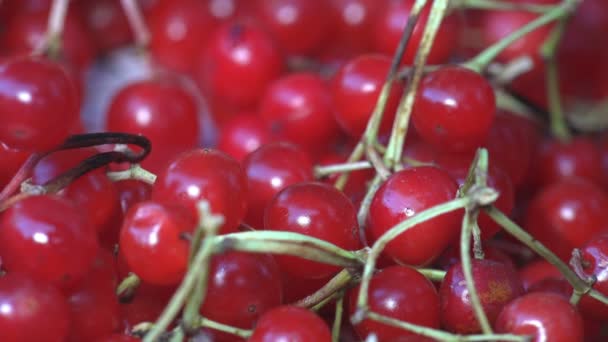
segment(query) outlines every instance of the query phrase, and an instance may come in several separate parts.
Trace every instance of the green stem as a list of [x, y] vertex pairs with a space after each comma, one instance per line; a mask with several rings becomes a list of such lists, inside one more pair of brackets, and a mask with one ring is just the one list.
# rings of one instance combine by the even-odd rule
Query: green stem
[[131, 300], [136, 290], [140, 286], [141, 282], [140, 278], [134, 273], [130, 272], [121, 282], [118, 286], [116, 290], [116, 294], [121, 302], [127, 302]]
[[230, 334], [235, 335], [241, 338], [246, 339], [250, 337], [252, 333], [252, 331], [231, 326], [202, 317], [201, 316], [198, 325], [199, 327], [212, 329], [215, 330]]
[[414, 62], [414, 68], [411, 80], [408, 83], [406, 91], [400, 102], [399, 107], [393, 127], [384, 160], [385, 164], [392, 169], [400, 162], [403, 147], [418, 86], [422, 78], [424, 71], [424, 66], [431, 49], [432, 44], [441, 24], [442, 20], [446, 13], [448, 8], [449, 0], [435, 0], [431, 8], [429, 19], [425, 28], [423, 34]]
[[339, 295], [337, 299], [335, 309], [335, 314], [332, 329], [332, 342], [339, 342], [340, 338], [340, 333], [342, 324], [344, 295], [344, 291], [342, 290]]
[[542, 14], [557, 6], [554, 5], [539, 5], [524, 3], [515, 3], [506, 1], [494, 0], [458, 0], [454, 2], [453, 7], [458, 8], [489, 10], [512, 11], [524, 11]]
[[440, 282], [444, 279], [447, 272], [442, 270], [430, 269], [418, 268], [417, 271], [424, 275], [426, 278], [434, 282]]
[[331, 165], [317, 166], [314, 168], [314, 172], [315, 178], [322, 178], [335, 173], [349, 172], [354, 171], [363, 170], [372, 168], [372, 164], [368, 161], [364, 160], [365, 161], [358, 161], [349, 163], [333, 164]]
[[349, 270], [345, 269], [336, 274], [328, 283], [326, 283], [323, 287], [312, 294], [300, 300], [293, 304], [295, 306], [310, 308], [330, 297], [335, 293], [345, 288], [353, 279], [352, 273]]
[[571, 0], [567, 0], [566, 2], [558, 6], [554, 7], [545, 13], [499, 41], [487, 48], [468, 62], [463, 65], [475, 71], [480, 72], [486, 68], [488, 64], [492, 61], [505, 49], [513, 43], [531, 32], [570, 13], [573, 9], [575, 4]]
[[[363, 157], [365, 150], [363, 142], [360, 140], [351, 153], [348, 159], [347, 158], [347, 163], [352, 163], [358, 161]], [[337, 179], [334, 185], [338, 190], [343, 190], [348, 180], [349, 176], [349, 172], [343, 172]]]
[[[468, 198], [458, 198], [453, 200], [437, 205], [421, 212], [399, 223], [384, 233], [373, 245], [365, 263], [357, 305], [358, 311], [362, 311], [364, 315], [367, 308], [368, 298], [369, 284], [375, 268], [376, 262], [381, 253], [389, 242], [408, 230], [413, 228], [418, 224], [452, 211], [463, 208], [471, 202]], [[360, 317], [362, 320], [364, 317]]]
[[375, 194], [382, 184], [384, 179], [377, 173], [369, 185], [368, 189], [360, 205], [357, 216], [360, 232], [360, 236], [362, 241], [366, 241], [364, 229], [366, 224], [367, 216], [369, 212], [369, 208]]
[[34, 54], [45, 54], [52, 59], [55, 60], [59, 58], [62, 47], [62, 34], [69, 4], [69, 0], [53, 0], [48, 19], [47, 25], [47, 29], [43, 43], [43, 44], [35, 49]]
[[153, 173], [143, 168], [138, 164], [132, 164], [127, 170], [121, 171], [110, 171], [106, 173], [107, 177], [113, 182], [125, 180], [139, 180], [151, 185], [155, 183], [157, 176]]

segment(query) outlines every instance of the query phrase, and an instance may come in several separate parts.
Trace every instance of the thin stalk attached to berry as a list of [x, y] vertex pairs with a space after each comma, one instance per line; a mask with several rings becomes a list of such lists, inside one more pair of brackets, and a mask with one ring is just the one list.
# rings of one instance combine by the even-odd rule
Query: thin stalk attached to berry
[[241, 338], [246, 339], [250, 337], [253, 331], [230, 326], [222, 323], [211, 320], [201, 316], [197, 325], [198, 328], [207, 328], [219, 331], [237, 336]]
[[340, 338], [340, 333], [342, 325], [342, 320], [344, 308], [344, 297], [345, 291], [340, 289], [336, 302], [334, 319], [332, 327], [332, 342], [339, 342]]
[[37, 47], [33, 54], [38, 55], [47, 55], [52, 59], [56, 59], [59, 57], [62, 47], [62, 37], [65, 19], [68, 10], [69, 0], [53, 0], [50, 11], [48, 20], [46, 33], [41, 45]]
[[428, 279], [434, 282], [441, 282], [445, 278], [447, 271], [432, 269], [422, 268], [415, 269], [422, 274]]
[[144, 182], [151, 185], [155, 183], [157, 176], [149, 171], [143, 168], [137, 163], [131, 165], [127, 170], [121, 171], [107, 172], [106, 174], [109, 179], [115, 182], [125, 180], [136, 180]]
[[301, 307], [309, 308], [313, 307], [318, 304], [330, 297], [335, 293], [342, 289], [346, 286], [353, 281], [354, 277], [352, 272], [346, 269], [344, 269], [337, 274], [327, 283], [323, 287], [312, 294], [294, 303], [293, 305]]
[[141, 50], [145, 50], [148, 46], [150, 41], [150, 33], [148, 28], [146, 24], [139, 5], [137, 1], [133, 0], [121, 0], [121, 4], [123, 8], [125, 14], [127, 18], [131, 29], [134, 35], [136, 47]]
[[456, 0], [450, 5], [454, 8], [463, 9], [494, 10], [509, 11], [524, 11], [542, 14], [556, 7], [556, 5], [541, 5], [526, 3], [515, 3], [510, 1], [492, 0]]
[[321, 178], [337, 173], [356, 171], [360, 170], [364, 170], [372, 168], [372, 164], [367, 160], [358, 161], [349, 163], [334, 164], [321, 166], [316, 166], [314, 169], [314, 174], [317, 179]]

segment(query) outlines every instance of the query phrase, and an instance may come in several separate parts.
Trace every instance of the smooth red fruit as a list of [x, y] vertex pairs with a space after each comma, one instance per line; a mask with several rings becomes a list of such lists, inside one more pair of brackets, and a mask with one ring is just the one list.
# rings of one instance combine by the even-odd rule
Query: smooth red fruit
[[[375, 51], [392, 56], [396, 51], [404, 29], [406, 27], [410, 13], [415, 1], [413, 0], [404, 0], [400, 1], [388, 1], [388, 6], [378, 15], [373, 27], [373, 43]], [[458, 45], [461, 26], [457, 14], [453, 15], [449, 15], [443, 19], [440, 26], [427, 59], [427, 64], [443, 64], [447, 62]], [[431, 7], [429, 2], [424, 8], [419, 16], [418, 21], [413, 31], [402, 59], [402, 64], [407, 65], [413, 64], [415, 55], [419, 47], [422, 37], [424, 29], [428, 21]]]
[[[352, 137], [359, 138], [363, 133], [374, 109], [379, 94], [387, 76], [391, 61], [388, 56], [377, 54], [366, 54], [357, 57], [349, 61], [339, 69], [331, 81], [331, 92], [335, 118], [342, 129]], [[403, 89], [403, 83], [397, 79], [393, 84], [388, 98], [380, 128], [380, 132], [386, 134], [390, 131]]]
[[[484, 260], [490, 260], [510, 267], [515, 271], [517, 268], [513, 259], [513, 258], [501, 250], [488, 244], [484, 244], [482, 248], [484, 255]], [[436, 261], [435, 263], [437, 267], [446, 271], [456, 264], [460, 262], [460, 246], [455, 244], [446, 249]], [[472, 259], [474, 256], [474, 248], [471, 246], [470, 254]]]
[[[367, 229], [372, 243], [392, 227], [424, 210], [455, 198], [458, 188], [456, 182], [444, 171], [434, 167], [424, 166], [402, 170], [391, 175], [377, 191], [370, 206]], [[399, 262], [412, 265], [424, 265], [433, 261], [458, 235], [461, 219], [457, 211], [453, 211], [419, 224], [388, 243], [384, 252], [389, 256]]]
[[271, 137], [270, 132], [266, 124], [255, 114], [251, 114], [247, 113], [234, 116], [226, 121], [220, 128], [217, 148], [239, 161], [242, 161], [245, 156], [254, 151], [263, 145], [271, 141]]
[[330, 17], [330, 5], [328, 1], [324, 0], [257, 0], [255, 4], [254, 12], [257, 20], [273, 35], [281, 47], [286, 53], [297, 55], [303, 54], [307, 55], [318, 51], [324, 41], [327, 30], [331, 24]]
[[543, 259], [538, 259], [527, 264], [519, 270], [519, 276], [522, 281], [523, 286], [526, 291], [533, 286], [538, 283], [546, 279], [560, 279], [564, 277], [559, 270], [554, 265]]
[[152, 284], [165, 286], [178, 284], [182, 279], [187, 268], [190, 244], [186, 236], [193, 234], [196, 224], [194, 218], [181, 208], [162, 204], [162, 202], [147, 201], [136, 204], [127, 212], [121, 229], [119, 245], [122, 253], [132, 271], [145, 281]]
[[[440, 303], [438, 294], [433, 284], [416, 270], [406, 266], [392, 266], [382, 270], [374, 275], [371, 280], [368, 294], [370, 311], [410, 323], [432, 328], [439, 328], [440, 320]], [[388, 326], [381, 323], [366, 319], [353, 327], [361, 339], [365, 339], [370, 333], [374, 333], [379, 341], [398, 341], [405, 340], [426, 341], [430, 340], [406, 330]], [[350, 292], [349, 299], [349, 309], [351, 315], [355, 313], [357, 300], [359, 292], [359, 286]]]
[[2, 341], [9, 342], [32, 342], [37, 341], [64, 342], [69, 332], [70, 320], [68, 306], [65, 297], [54, 287], [37, 281], [32, 278], [16, 272], [12, 272], [0, 277], [0, 330], [2, 334]]
[[289, 141], [314, 151], [327, 145], [338, 135], [339, 131], [332, 112], [329, 90], [324, 80], [316, 74], [308, 72], [301, 72], [288, 75], [277, 80], [269, 86], [262, 98], [259, 109], [260, 114], [268, 124], [273, 134], [279, 139]]
[[[474, 283], [483, 309], [490, 323], [493, 324], [502, 309], [507, 303], [523, 294], [522, 283], [513, 267], [507, 264], [486, 259], [471, 259], [471, 267]], [[442, 326], [450, 331], [461, 334], [469, 334], [481, 332], [481, 327], [475, 315], [470, 299], [462, 264], [458, 263], [450, 267], [441, 285], [439, 292], [441, 303], [441, 316]]]
[[4, 187], [13, 177], [18, 170], [28, 157], [30, 153], [27, 151], [19, 150], [11, 148], [0, 141], [0, 189], [4, 188]]
[[112, 100], [106, 118], [106, 127], [107, 131], [113, 131], [144, 135], [151, 141], [153, 148], [151, 154], [143, 163], [144, 167], [152, 166], [152, 171], [159, 169], [172, 158], [179, 153], [197, 146], [199, 141], [199, 120], [196, 100], [192, 93], [176, 80], [157, 78], [132, 83], [121, 89]]
[[373, 37], [373, 26], [376, 19], [386, 5], [386, 0], [329, 0], [332, 7], [331, 12], [332, 17], [333, 31], [328, 37], [327, 46], [332, 46], [353, 56], [362, 53], [371, 52]]
[[117, 189], [121, 208], [123, 214], [127, 212], [129, 208], [136, 204], [150, 199], [152, 189], [151, 185], [141, 181], [135, 180], [122, 180], [114, 183]]
[[121, 303], [120, 305], [123, 328], [123, 331], [131, 331], [133, 327], [142, 322], [153, 322], [157, 320], [169, 302], [176, 288], [160, 288], [151, 286], [144, 282], [140, 286], [136, 291], [134, 298], [127, 303]]
[[269, 310], [281, 304], [283, 295], [280, 271], [273, 257], [269, 255], [251, 254], [239, 252], [229, 252], [214, 257], [209, 268], [209, 279], [206, 297], [200, 310], [203, 316], [221, 323], [245, 329], [252, 329], [260, 316]]
[[262, 229], [264, 225], [264, 211], [275, 195], [288, 186], [297, 183], [313, 180], [313, 165], [310, 157], [307, 152], [295, 145], [283, 142], [278, 142], [265, 145], [248, 155], [242, 163], [243, 169], [246, 174], [248, 191], [248, 210], [245, 222], [257, 229]]
[[462, 152], [472, 150], [481, 145], [486, 140], [494, 119], [496, 108], [494, 92], [489, 82], [476, 72], [462, 67], [454, 66], [445, 66], [429, 73], [424, 77], [418, 90], [412, 114], [412, 120], [421, 138], [438, 148], [445, 149], [456, 152]]
[[331, 333], [327, 325], [321, 318], [311, 311], [303, 308], [288, 306], [280, 306], [267, 312], [260, 318], [252, 335], [248, 341], [253, 342], [279, 341], [312, 341], [327, 342], [331, 341]]
[[567, 179], [544, 188], [532, 201], [529, 205], [525, 220], [524, 226], [529, 233], [550, 249], [566, 262], [571, 258], [572, 249], [580, 247], [595, 235], [608, 229], [608, 217], [605, 212], [608, 207], [608, 196], [596, 185], [582, 179]]
[[[331, 186], [323, 183], [313, 182], [304, 182], [289, 186], [277, 194], [266, 208], [264, 219], [264, 229], [268, 230], [294, 232], [321, 239], [347, 250], [357, 250], [360, 246], [358, 227], [355, 208], [348, 198], [342, 192]], [[338, 267], [308, 260], [293, 256], [276, 255], [276, 259], [280, 266], [282, 271], [296, 277], [313, 279], [326, 277], [339, 271]]]
[[583, 178], [598, 185], [602, 185], [601, 156], [597, 147], [591, 139], [587, 137], [577, 137], [568, 142], [561, 142], [555, 139], [547, 139], [541, 144], [537, 153], [535, 181], [540, 185], [548, 185], [565, 178], [578, 177]]
[[250, 23], [234, 22], [224, 24], [217, 29], [196, 59], [196, 76], [203, 92], [214, 101], [237, 110], [248, 110], [256, 107], [269, 84], [281, 74], [284, 68], [282, 55], [274, 41], [266, 32]]
[[204, 200], [208, 202], [212, 213], [224, 215], [224, 223], [220, 229], [221, 234], [235, 231], [247, 212], [247, 185], [246, 177], [238, 162], [222, 152], [212, 149], [195, 149], [178, 155], [160, 174], [153, 187], [152, 198], [154, 200], [182, 205], [190, 209], [194, 216], [198, 218], [198, 212], [197, 205], [199, 201]]
[[113, 49], [118, 48], [133, 41], [133, 35], [120, 0], [98, 0], [96, 1], [79, 1], [73, 5], [81, 7], [80, 8], [86, 24], [89, 29], [90, 34], [93, 38], [97, 47], [101, 51], [108, 52]]
[[602, 182], [605, 189], [608, 189], [608, 134], [604, 134], [600, 139], [598, 148], [600, 153], [601, 160]]
[[[604, 295], [608, 294], [608, 274], [606, 271], [606, 260], [608, 260], [608, 234], [605, 230], [603, 233], [595, 236], [591, 239], [583, 246], [581, 246], [582, 258], [581, 263], [583, 271], [587, 276], [595, 276], [595, 281], [592, 287]], [[585, 317], [590, 317], [604, 321], [608, 318], [608, 306], [588, 296], [583, 296], [580, 303], [580, 307], [581, 311]]]
[[217, 24], [216, 20], [209, 12], [205, 1], [191, 0], [173, 0], [171, 1], [161, 1], [148, 20], [150, 31], [150, 51], [155, 60], [164, 66], [177, 71], [187, 73], [192, 71], [196, 60], [196, 56], [202, 46], [207, 43]]
[[141, 340], [135, 337], [129, 335], [121, 334], [111, 334], [94, 340], [94, 342], [137, 342], [141, 341]]
[[0, 63], [0, 122], [0, 140], [11, 148], [30, 150], [47, 150], [58, 146], [69, 135], [71, 126], [78, 118], [78, 111], [74, 86], [65, 72], [58, 64], [35, 57], [7, 58]]
[[97, 254], [99, 247], [94, 229], [82, 214], [81, 210], [69, 200], [53, 195], [39, 195], [26, 198], [16, 203], [4, 212], [0, 220], [0, 255], [2, 259], [3, 268], [9, 272], [20, 272], [28, 274], [39, 280], [63, 287], [76, 283], [86, 274]]
[[[367, 183], [373, 179], [375, 170], [371, 169], [364, 170], [350, 171], [348, 180], [344, 186], [343, 191], [358, 209], [360, 203], [363, 199], [367, 190]], [[319, 159], [318, 164], [320, 166], [325, 166], [333, 164], [338, 164], [345, 163], [349, 156], [343, 154], [330, 151]], [[332, 185], [334, 185], [340, 175], [335, 173], [323, 180]]]
[[534, 292], [523, 296], [516, 299], [504, 307], [496, 321], [495, 328], [497, 333], [508, 333], [520, 335], [532, 335], [534, 342], [583, 342], [583, 322], [581, 316], [573, 306], [563, 296], [554, 293]]

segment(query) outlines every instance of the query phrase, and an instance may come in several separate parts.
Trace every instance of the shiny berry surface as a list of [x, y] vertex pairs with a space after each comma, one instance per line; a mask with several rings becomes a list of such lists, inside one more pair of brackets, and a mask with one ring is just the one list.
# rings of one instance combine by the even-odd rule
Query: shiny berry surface
[[[456, 183], [446, 172], [434, 167], [423, 166], [404, 170], [393, 174], [377, 191], [372, 201], [369, 212], [367, 230], [372, 242], [376, 240], [392, 227], [426, 209], [455, 198], [458, 187]], [[384, 252], [392, 258], [402, 263], [413, 265], [424, 265], [431, 262], [455, 239], [459, 232], [461, 217], [454, 211], [421, 223], [389, 242]]]
[[[292, 185], [279, 192], [267, 206], [264, 218], [264, 230], [294, 232], [321, 239], [347, 250], [357, 250], [360, 246], [358, 227], [355, 208], [348, 198], [340, 191], [327, 184], [315, 182], [305, 182]], [[282, 271], [301, 278], [322, 278], [335, 273], [339, 270], [336, 266], [318, 263], [293, 256], [284, 256], [275, 256]]]
[[[396, 319], [431, 328], [438, 328], [440, 324], [440, 303], [438, 294], [433, 284], [421, 274], [412, 268], [404, 266], [391, 266], [379, 272], [372, 277], [369, 289], [369, 307], [371, 311]], [[371, 332], [375, 333], [379, 341], [391, 341], [406, 340], [427, 341], [429, 340], [408, 331], [388, 326], [381, 323], [367, 319], [353, 327], [361, 339], [365, 339]], [[354, 314], [356, 306], [359, 289], [356, 288], [350, 292], [349, 301], [350, 315]]]
[[[33, 57], [20, 57], [11, 59], [6, 59], [0, 62], [0, 119], [3, 123], [0, 128], [0, 141], [13, 148], [32, 150], [44, 150], [55, 147], [61, 143], [69, 134], [70, 125], [75, 122], [78, 115], [78, 111], [74, 86], [62, 68], [53, 62]], [[63, 124], [57, 126], [58, 121]]]
[[280, 341], [312, 341], [327, 342], [331, 341], [331, 333], [328, 326], [321, 318], [311, 311], [303, 308], [288, 306], [281, 306], [267, 312], [260, 318], [249, 340], [251, 342]]
[[272, 140], [270, 131], [266, 124], [254, 114], [245, 113], [233, 117], [227, 120], [220, 129], [217, 148], [240, 162], [250, 153]]
[[426, 141], [437, 147], [457, 152], [461, 152], [474, 149], [483, 143], [487, 137], [494, 119], [496, 108], [494, 92], [489, 83], [480, 75], [468, 69], [454, 66], [445, 66], [427, 74], [423, 79], [418, 90], [412, 114], [412, 121], [419, 135]]
[[[585, 275], [590, 276], [594, 276], [596, 280], [592, 287], [603, 294], [608, 294], [608, 275], [606, 271], [606, 260], [608, 260], [608, 234], [605, 230], [603, 233], [596, 236], [588, 241], [585, 245], [581, 247], [582, 257], [581, 264]], [[608, 309], [605, 305], [594, 299], [588, 296], [584, 296], [581, 300], [580, 304], [580, 308], [585, 318], [589, 317], [601, 320], [608, 318]]]

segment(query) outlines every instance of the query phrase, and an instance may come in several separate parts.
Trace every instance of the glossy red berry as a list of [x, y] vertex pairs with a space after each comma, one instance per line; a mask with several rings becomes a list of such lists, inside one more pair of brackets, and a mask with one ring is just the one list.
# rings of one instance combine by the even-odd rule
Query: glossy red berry
[[275, 38], [285, 52], [292, 55], [310, 54], [318, 51], [324, 41], [325, 35], [331, 23], [330, 18], [330, 5], [328, 1], [324, 0], [260, 0], [255, 2], [255, 7], [254, 11], [256, 18]]
[[547, 341], [564, 342], [583, 342], [583, 322], [581, 316], [573, 306], [563, 296], [554, 293], [534, 292], [523, 296], [514, 300], [504, 307], [497, 319], [495, 325], [496, 332], [501, 333], [508, 333], [520, 335], [533, 335], [533, 342], [543, 342]]
[[353, 56], [360, 53], [370, 52], [372, 48], [373, 36], [373, 26], [376, 18], [386, 5], [386, 1], [368, 0], [329, 0], [332, 7], [331, 12], [332, 16], [333, 30], [332, 35], [328, 37], [328, 46], [335, 46], [335, 48]]
[[475, 72], [462, 67], [452, 66], [446, 66], [431, 72], [424, 77], [418, 90], [412, 114], [412, 120], [421, 138], [438, 148], [461, 152], [474, 149], [482, 144], [486, 140], [494, 119], [496, 108], [494, 92], [488, 81]]
[[[472, 259], [471, 266], [474, 283], [483, 309], [490, 323], [493, 324], [503, 307], [512, 300], [523, 294], [522, 283], [513, 267], [503, 263], [485, 259]], [[439, 292], [441, 303], [441, 316], [442, 326], [450, 331], [461, 334], [469, 334], [481, 332], [481, 327], [475, 315], [464, 276], [462, 263], [458, 263], [452, 266], [448, 271], [441, 285]]]
[[[357, 250], [360, 246], [358, 227], [355, 208], [347, 197], [337, 189], [329, 185], [316, 182], [305, 182], [292, 185], [279, 192], [267, 206], [264, 218], [264, 229], [269, 230], [294, 232], [321, 239], [347, 250]], [[282, 271], [300, 278], [322, 278], [337, 272], [340, 269], [334, 266], [311, 261], [293, 256], [276, 255], [276, 259], [280, 266]]]
[[321, 318], [311, 311], [303, 308], [288, 306], [280, 306], [265, 313], [259, 320], [249, 340], [251, 342], [259, 342], [285, 340], [286, 341], [312, 341], [327, 342], [331, 341], [331, 333], [328, 326]]
[[196, 77], [205, 95], [209, 96], [213, 101], [218, 102], [235, 110], [249, 110], [256, 107], [269, 84], [283, 72], [283, 58], [274, 41], [266, 32], [250, 23], [233, 22], [224, 24], [216, 30], [195, 61]]
[[[417, 271], [407, 266], [391, 266], [375, 274], [371, 280], [368, 294], [370, 311], [396, 319], [431, 328], [438, 328], [440, 323], [440, 301], [435, 287], [430, 281]], [[394, 341], [405, 340], [428, 341], [428, 339], [405, 330], [385, 325], [381, 323], [366, 319], [353, 327], [361, 339], [365, 339], [370, 333], [374, 333], [379, 341]], [[359, 289], [358, 287], [350, 292], [349, 301], [350, 315], [355, 313]]]
[[187, 73], [192, 71], [196, 60], [196, 56], [200, 49], [208, 41], [218, 22], [209, 12], [205, 1], [189, 0], [174, 0], [172, 1], [161, 1], [148, 20], [151, 38], [150, 43], [150, 51], [155, 60], [164, 66], [177, 71]]
[[543, 259], [539, 259], [528, 263], [524, 267], [519, 270], [519, 276], [522, 281], [523, 286], [526, 291], [533, 286], [538, 283], [544, 280], [549, 279], [560, 279], [564, 277], [559, 270], [554, 265]]
[[2, 334], [2, 340], [8, 342], [32, 342], [37, 341], [64, 342], [69, 332], [70, 320], [68, 306], [65, 297], [55, 287], [42, 283], [22, 274], [12, 272], [0, 277], [0, 330]]
[[[412, 168], [397, 172], [390, 176], [375, 194], [370, 207], [367, 228], [372, 243], [392, 227], [424, 210], [455, 198], [458, 188], [457, 184], [446, 172], [434, 167], [425, 166]], [[424, 265], [433, 261], [458, 235], [461, 219], [457, 212], [453, 211], [424, 222], [417, 225], [388, 243], [384, 252], [389, 256], [399, 262], [412, 265]]]
[[[388, 1], [388, 6], [378, 15], [373, 27], [373, 43], [375, 51], [392, 56], [395, 52], [408, 21], [408, 17], [414, 4], [415, 0], [405, 0], [403, 1]], [[442, 64], [447, 62], [457, 46], [460, 32], [460, 25], [458, 15], [449, 15], [442, 20], [441, 25], [433, 42], [430, 53], [427, 58], [427, 64]], [[410, 65], [413, 64], [414, 58], [419, 46], [430, 12], [430, 3], [428, 3], [419, 16], [418, 21], [413, 31], [402, 59], [402, 64]]]
[[122, 180], [114, 183], [117, 189], [120, 203], [121, 210], [123, 214], [127, 212], [129, 208], [136, 204], [150, 199], [151, 194], [152, 190], [152, 186], [144, 182], [136, 180]]
[[100, 51], [107, 52], [125, 45], [131, 43], [133, 39], [133, 35], [120, 0], [100, 0], [96, 1], [80, 1], [73, 4], [81, 9], [84, 21], [89, 30], [90, 34], [93, 38], [97, 47]]
[[308, 153], [295, 145], [283, 142], [278, 142], [265, 145], [248, 155], [242, 164], [247, 177], [248, 195], [248, 210], [245, 222], [257, 229], [262, 229], [264, 225], [264, 211], [275, 195], [288, 186], [297, 183], [313, 180], [313, 164]]
[[[482, 248], [484, 255], [484, 260], [488, 260], [496, 262], [516, 270], [517, 268], [512, 257], [499, 249], [489, 244], [484, 244]], [[446, 271], [461, 261], [460, 246], [456, 244], [446, 249], [436, 261], [435, 263], [437, 267]], [[471, 246], [470, 254], [472, 259], [474, 256], [474, 248]]]
[[525, 220], [524, 226], [528, 232], [564, 260], [569, 261], [574, 248], [579, 248], [595, 235], [608, 229], [608, 217], [605, 213], [605, 208], [608, 208], [608, 195], [595, 185], [582, 179], [567, 179], [544, 188], [532, 201], [529, 205]]
[[[593, 237], [585, 245], [581, 247], [582, 257], [581, 263], [583, 271], [587, 276], [594, 276], [596, 280], [593, 285], [593, 288], [605, 295], [608, 294], [608, 275], [606, 271], [606, 260], [608, 260], [608, 233], [605, 231], [600, 234]], [[588, 296], [583, 296], [580, 303], [580, 309], [584, 316], [602, 320], [608, 319], [608, 307], [604, 304]]]
[[199, 141], [199, 124], [198, 109], [195, 97], [184, 85], [175, 80], [158, 78], [131, 83], [120, 90], [112, 100], [106, 118], [106, 130], [144, 135], [151, 141], [153, 148], [151, 154], [143, 163], [144, 167], [150, 166], [153, 172], [159, 169], [172, 158], [179, 153], [197, 146]]
[[4, 143], [0, 142], [0, 158], [1, 162], [0, 167], [0, 189], [2, 189], [13, 177], [17, 171], [28, 157], [30, 153], [27, 151], [19, 150], [11, 148]]
[[10, 147], [18, 149], [35, 150], [46, 150], [59, 146], [68, 135], [71, 127], [78, 117], [78, 111], [74, 86], [63, 69], [55, 63], [35, 57], [20, 57], [0, 61], [0, 121], [4, 124], [0, 125], [0, 140]]
[[82, 214], [78, 207], [68, 200], [57, 196], [49, 195], [41, 195], [26, 198], [16, 203], [4, 212], [0, 220], [0, 254], [4, 268], [9, 272], [19, 272], [26, 273], [39, 280], [63, 287], [76, 283], [86, 274], [95, 258], [99, 247], [95, 230]]
[[272, 132], [278, 139], [292, 142], [306, 148], [315, 150], [327, 145], [338, 135], [339, 131], [332, 112], [329, 90], [324, 80], [316, 74], [307, 72], [291, 74], [279, 79], [271, 84], [263, 96], [260, 105], [259, 112], [269, 126]]
[[239, 161], [242, 161], [245, 156], [254, 151], [263, 145], [271, 141], [271, 137], [270, 132], [266, 124], [255, 114], [251, 114], [247, 113], [234, 116], [224, 123], [220, 128], [217, 148]]
[[282, 304], [283, 295], [280, 271], [273, 257], [269, 255], [251, 254], [239, 252], [230, 252], [213, 257], [209, 271], [209, 279], [206, 297], [200, 311], [204, 317], [232, 326], [247, 329], [253, 328], [259, 317], [269, 310]]
[[[377, 54], [368, 54], [359, 56], [349, 61], [341, 67], [331, 81], [331, 92], [335, 118], [343, 130], [352, 137], [358, 138], [363, 134], [377, 101], [378, 96], [387, 76], [391, 61], [388, 56]], [[403, 84], [399, 81], [394, 81], [385, 109], [380, 129], [380, 133], [389, 133], [391, 128], [403, 89]]]
[[181, 205], [190, 209], [194, 217], [198, 217], [197, 203], [202, 200], [208, 201], [212, 213], [224, 215], [224, 223], [219, 231], [222, 233], [234, 232], [247, 212], [247, 191], [246, 177], [238, 162], [222, 152], [212, 149], [195, 149], [178, 155], [160, 174], [154, 185], [152, 195], [153, 200]]
[[[187, 268], [190, 244], [187, 238], [188, 234], [192, 235], [196, 227], [196, 223], [193, 217], [187, 212], [181, 208], [162, 204], [158, 202], [149, 201], [136, 204], [127, 212], [121, 229], [119, 246], [124, 257], [132, 271], [146, 282], [157, 285], [174, 285], [180, 283]], [[152, 268], [150, 263], [154, 264]]]

